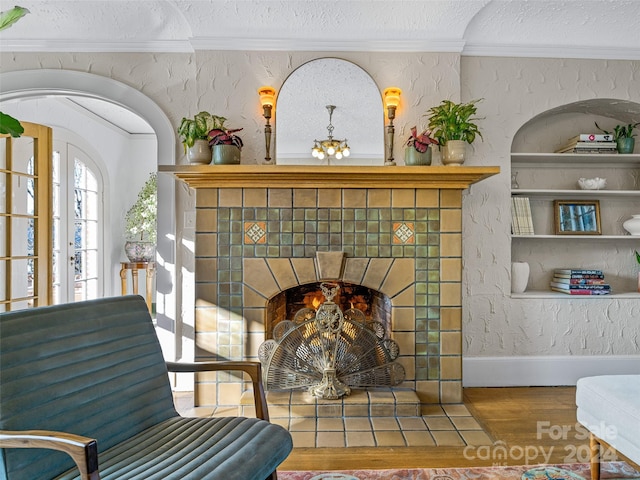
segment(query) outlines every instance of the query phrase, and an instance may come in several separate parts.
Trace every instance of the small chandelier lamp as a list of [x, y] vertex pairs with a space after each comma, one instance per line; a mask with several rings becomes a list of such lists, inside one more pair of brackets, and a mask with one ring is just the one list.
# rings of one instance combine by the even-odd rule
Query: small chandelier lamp
[[346, 139], [342, 140], [335, 140], [332, 135], [334, 128], [331, 122], [332, 120], [332, 114], [336, 107], [333, 105], [327, 105], [326, 107], [329, 113], [329, 125], [327, 126], [328, 134], [328, 138], [323, 140], [314, 140], [314, 145], [312, 148], [312, 157], [322, 160], [326, 157], [330, 157], [334, 156], [337, 160], [339, 160], [350, 155], [350, 150]]
[[393, 155], [394, 141], [394, 135], [395, 131], [393, 123], [396, 111], [400, 101], [401, 89], [396, 87], [389, 87], [384, 90], [383, 94], [384, 104], [387, 110], [387, 116], [389, 120], [389, 124], [387, 127], [387, 153], [385, 161], [385, 165], [391, 166], [396, 165]]
[[270, 119], [272, 115], [272, 110], [275, 103], [275, 89], [268, 86], [261, 86], [258, 90], [262, 107], [263, 107], [263, 115], [266, 121], [264, 132], [265, 136], [265, 146], [266, 154], [264, 164], [271, 165], [273, 164], [270, 154], [270, 150], [272, 131], [270, 123]]

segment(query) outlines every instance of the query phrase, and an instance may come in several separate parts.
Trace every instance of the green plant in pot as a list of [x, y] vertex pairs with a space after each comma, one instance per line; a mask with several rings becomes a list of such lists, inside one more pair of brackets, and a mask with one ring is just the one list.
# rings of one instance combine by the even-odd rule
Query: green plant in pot
[[155, 250], [157, 238], [157, 174], [152, 172], [139, 192], [136, 202], [130, 207], [125, 216], [125, 233], [126, 239], [125, 248], [125, 252], [130, 262], [147, 262], [152, 261], [155, 257]]
[[616, 143], [616, 146], [618, 153], [625, 154], [629, 154], [633, 153], [635, 145], [635, 134], [633, 131], [640, 123], [640, 122], [625, 125], [623, 124], [614, 126], [613, 132], [606, 131], [598, 126], [597, 122], [594, 122], [596, 127], [605, 134], [613, 135], [613, 139]]
[[243, 144], [242, 139], [234, 133], [241, 131], [243, 128], [235, 129], [224, 129], [224, 120], [220, 126], [208, 132], [208, 137], [212, 152], [212, 163], [217, 165], [226, 164], [240, 164], [241, 159], [240, 154]]
[[192, 118], [183, 118], [179, 127], [178, 132], [184, 147], [184, 151], [188, 156], [190, 163], [203, 164], [207, 164], [211, 162], [211, 152], [208, 135], [211, 130], [222, 128], [226, 120], [224, 117], [213, 115], [205, 111], [201, 111]]
[[430, 136], [432, 134], [428, 129], [419, 134], [417, 132], [417, 127], [415, 126], [411, 128], [411, 133], [405, 145], [404, 160], [406, 166], [417, 165], [431, 165], [432, 157], [432, 150], [430, 146], [431, 144], [437, 145], [438, 141]]
[[483, 138], [475, 121], [481, 119], [475, 116], [477, 112], [477, 104], [483, 99], [477, 99], [466, 103], [456, 103], [449, 100], [443, 100], [440, 104], [429, 109], [427, 113], [429, 120], [428, 127], [431, 131], [431, 135], [436, 139], [442, 150], [442, 162], [446, 165], [459, 165], [464, 164], [466, 144], [471, 144], [478, 137]]

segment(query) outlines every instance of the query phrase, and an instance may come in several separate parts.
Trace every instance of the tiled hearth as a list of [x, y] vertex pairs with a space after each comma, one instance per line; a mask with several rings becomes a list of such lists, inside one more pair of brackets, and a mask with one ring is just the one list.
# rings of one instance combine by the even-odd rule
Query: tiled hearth
[[[257, 359], [258, 346], [265, 340], [265, 323], [269, 299], [291, 287], [324, 280], [340, 280], [374, 289], [389, 299], [391, 306], [391, 326], [389, 334], [400, 346], [399, 361], [406, 370], [406, 379], [401, 388], [415, 391], [422, 405], [462, 402], [461, 299], [462, 257], [462, 194], [467, 185], [498, 172], [494, 167], [234, 167], [180, 167], [177, 176], [197, 188], [195, 266], [196, 300], [196, 360]], [[195, 405], [211, 404], [237, 405], [245, 387], [240, 379], [227, 375], [199, 374], [196, 381]]]
[[[291, 431], [295, 448], [314, 447], [403, 447], [492, 445], [493, 441], [463, 404], [452, 404], [419, 406], [417, 396], [411, 391], [379, 388], [367, 391], [359, 390], [337, 402], [315, 399], [304, 392], [269, 392], [267, 396], [271, 422], [282, 426]], [[252, 393], [243, 395], [241, 407], [191, 407], [191, 400], [187, 394], [176, 394], [176, 405], [180, 413], [187, 416], [225, 416], [234, 415], [255, 416]], [[416, 409], [422, 409], [422, 414], [416, 414]]]

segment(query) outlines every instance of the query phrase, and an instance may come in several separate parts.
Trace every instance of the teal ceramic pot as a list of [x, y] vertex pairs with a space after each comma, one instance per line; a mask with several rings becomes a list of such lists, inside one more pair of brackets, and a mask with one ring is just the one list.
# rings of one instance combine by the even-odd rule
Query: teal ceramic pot
[[635, 138], [631, 137], [632, 138], [619, 138], [617, 141], [617, 149], [618, 153], [623, 154], [632, 154], [634, 150], [635, 142]]
[[212, 148], [212, 159], [211, 163], [218, 165], [240, 164], [241, 160], [240, 149], [234, 145], [214, 145]]
[[417, 151], [414, 147], [406, 147], [404, 154], [404, 162], [406, 166], [412, 166], [431, 165], [432, 161], [432, 151], [431, 147], [428, 147], [426, 152], [422, 153]]

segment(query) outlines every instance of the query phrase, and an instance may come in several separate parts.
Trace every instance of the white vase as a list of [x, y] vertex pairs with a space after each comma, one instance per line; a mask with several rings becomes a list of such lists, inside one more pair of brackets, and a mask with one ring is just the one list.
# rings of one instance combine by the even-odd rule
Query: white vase
[[623, 224], [623, 228], [632, 235], [640, 235], [640, 214], [635, 214], [637, 215], [632, 215], [632, 218], [627, 220]]
[[528, 283], [530, 270], [530, 265], [526, 262], [512, 262], [511, 267], [511, 287], [512, 293], [523, 293], [526, 289]]
[[460, 140], [448, 140], [442, 148], [442, 156], [441, 160], [443, 165], [454, 166], [459, 166], [463, 164], [465, 160], [466, 146], [467, 142]]

